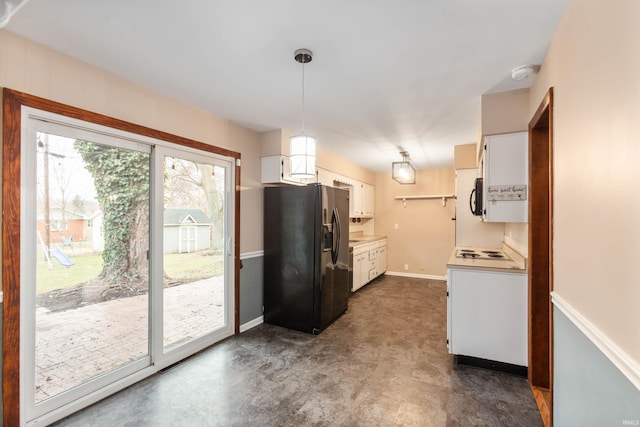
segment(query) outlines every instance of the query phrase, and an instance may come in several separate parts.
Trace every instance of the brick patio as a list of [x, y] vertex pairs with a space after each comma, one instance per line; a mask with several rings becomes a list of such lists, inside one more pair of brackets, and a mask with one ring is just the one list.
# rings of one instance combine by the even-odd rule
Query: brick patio
[[[39, 306], [36, 310], [36, 403], [104, 373], [148, 354], [148, 295], [141, 295], [133, 297], [109, 301], [58, 312], [51, 312]], [[191, 338], [223, 325], [224, 307], [223, 279], [222, 276], [164, 289], [165, 330], [164, 339], [166, 345], [180, 339]]]

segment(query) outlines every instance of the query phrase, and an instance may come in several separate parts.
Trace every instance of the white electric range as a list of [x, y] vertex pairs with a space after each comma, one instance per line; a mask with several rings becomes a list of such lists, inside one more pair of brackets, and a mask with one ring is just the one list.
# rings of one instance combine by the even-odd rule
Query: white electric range
[[455, 355], [457, 363], [466, 364], [501, 370], [526, 376], [528, 360], [527, 339], [527, 288], [528, 284], [525, 259], [517, 252], [504, 244], [502, 248], [486, 248], [458, 247], [454, 249], [448, 262], [447, 295], [447, 329], [449, 353]]

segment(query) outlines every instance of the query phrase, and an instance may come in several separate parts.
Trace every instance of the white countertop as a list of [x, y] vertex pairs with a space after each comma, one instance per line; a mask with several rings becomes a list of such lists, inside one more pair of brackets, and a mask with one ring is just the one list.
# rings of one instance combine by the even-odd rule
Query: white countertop
[[349, 247], [352, 248], [362, 245], [371, 243], [380, 240], [388, 239], [386, 235], [364, 235], [360, 234], [354, 236], [350, 234], [349, 241]]
[[[458, 247], [454, 248], [446, 267], [477, 269], [498, 270], [507, 270], [517, 272], [526, 272], [526, 260], [523, 256], [507, 245], [505, 245], [501, 248], [478, 248]], [[508, 260], [479, 259], [467, 258], [460, 258], [455, 255], [459, 249], [492, 250], [501, 250], [512, 259]]]

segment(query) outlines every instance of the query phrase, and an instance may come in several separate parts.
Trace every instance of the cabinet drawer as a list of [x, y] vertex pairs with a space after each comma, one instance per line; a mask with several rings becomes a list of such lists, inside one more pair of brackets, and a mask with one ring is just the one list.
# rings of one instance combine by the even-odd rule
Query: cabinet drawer
[[369, 271], [369, 280], [372, 280], [377, 277], [377, 270], [378, 269], [374, 268], [370, 270]]

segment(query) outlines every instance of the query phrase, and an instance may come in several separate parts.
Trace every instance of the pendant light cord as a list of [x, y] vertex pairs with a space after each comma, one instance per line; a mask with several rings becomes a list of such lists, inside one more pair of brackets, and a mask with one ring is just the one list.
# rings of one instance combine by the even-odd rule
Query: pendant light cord
[[301, 130], [302, 135], [305, 135], [305, 74], [304, 70], [305, 66], [305, 61], [303, 61], [302, 64], [302, 128], [301, 126], [302, 132]]

